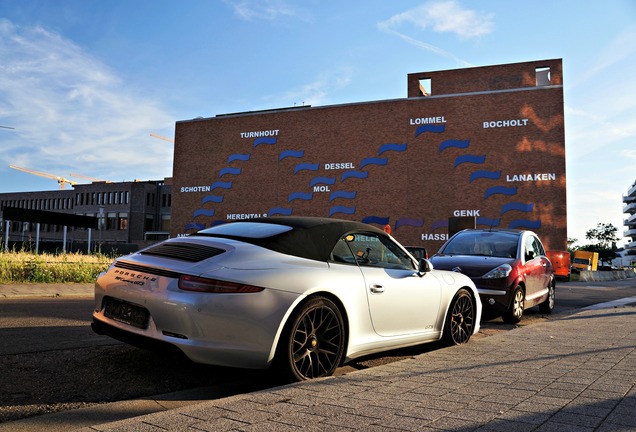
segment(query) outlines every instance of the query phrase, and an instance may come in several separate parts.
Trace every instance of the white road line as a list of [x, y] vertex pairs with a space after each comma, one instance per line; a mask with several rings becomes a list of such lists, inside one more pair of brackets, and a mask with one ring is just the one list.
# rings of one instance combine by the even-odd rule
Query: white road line
[[624, 305], [632, 303], [636, 303], [636, 297], [630, 297], [607, 302], [597, 304], [593, 305], [583, 308], [583, 310], [594, 310], [624, 306]]

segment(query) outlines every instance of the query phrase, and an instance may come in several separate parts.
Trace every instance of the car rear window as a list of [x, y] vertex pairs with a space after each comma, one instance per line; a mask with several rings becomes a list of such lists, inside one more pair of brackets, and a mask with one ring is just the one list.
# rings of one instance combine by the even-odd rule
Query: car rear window
[[205, 234], [219, 236], [227, 236], [245, 238], [256, 238], [261, 239], [277, 235], [291, 230], [291, 227], [284, 225], [268, 223], [248, 222], [241, 222], [239, 223], [231, 223], [219, 225], [199, 231], [198, 234]]

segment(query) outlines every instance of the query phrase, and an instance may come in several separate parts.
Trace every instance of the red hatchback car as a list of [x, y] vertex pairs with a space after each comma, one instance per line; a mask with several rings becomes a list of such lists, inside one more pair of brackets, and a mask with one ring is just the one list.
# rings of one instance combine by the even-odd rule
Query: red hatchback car
[[461, 231], [450, 238], [430, 260], [436, 269], [457, 271], [470, 277], [476, 285], [483, 305], [485, 317], [502, 316], [505, 322], [516, 323], [521, 320], [525, 309], [538, 305], [542, 313], [551, 314], [555, 303], [555, 279], [553, 267], [539, 238], [534, 232], [504, 229], [470, 229]]

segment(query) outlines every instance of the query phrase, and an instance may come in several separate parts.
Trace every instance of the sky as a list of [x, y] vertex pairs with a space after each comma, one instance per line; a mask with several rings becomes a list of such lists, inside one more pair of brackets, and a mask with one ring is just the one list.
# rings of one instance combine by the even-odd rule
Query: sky
[[563, 60], [568, 214], [568, 237], [586, 245], [585, 233], [600, 223], [613, 223], [621, 239], [625, 228], [622, 199], [636, 179], [636, 0], [613, 0], [583, 3], [579, 0], [538, 0], [531, 2], [504, 0], [432, 0], [428, 1], [382, 0], [107, 0], [0, 0], [0, 193], [51, 190], [60, 188], [55, 180], [8, 168], [14, 165], [86, 183], [90, 178], [113, 181], [158, 180], [172, 176], [173, 143], [149, 134], [173, 139], [176, 121], [227, 113], [280, 108], [303, 104], [318, 106], [406, 98], [406, 74], [551, 59]]

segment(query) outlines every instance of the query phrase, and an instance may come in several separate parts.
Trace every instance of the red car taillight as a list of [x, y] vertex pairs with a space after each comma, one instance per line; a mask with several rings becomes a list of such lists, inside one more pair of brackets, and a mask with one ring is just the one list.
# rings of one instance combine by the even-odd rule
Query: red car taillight
[[199, 292], [216, 293], [254, 293], [263, 291], [265, 288], [238, 283], [217, 280], [187, 275], [183, 275], [179, 277], [178, 287], [183, 290]]

